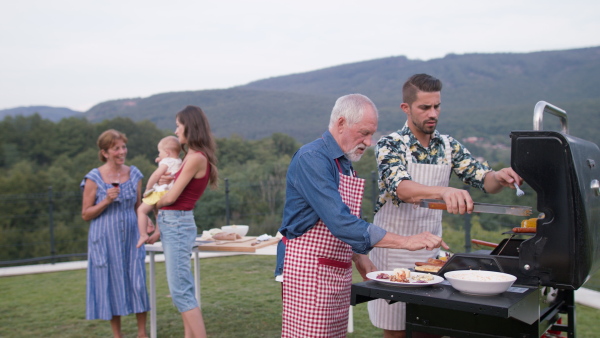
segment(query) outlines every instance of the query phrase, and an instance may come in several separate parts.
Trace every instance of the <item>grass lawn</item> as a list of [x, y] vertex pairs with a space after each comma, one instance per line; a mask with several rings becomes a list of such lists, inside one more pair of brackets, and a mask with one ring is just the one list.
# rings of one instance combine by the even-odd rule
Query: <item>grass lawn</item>
[[[281, 322], [281, 285], [273, 280], [272, 273], [275, 262], [275, 256], [242, 255], [236, 256], [201, 259], [202, 297], [202, 308], [209, 337], [279, 337]], [[70, 271], [0, 278], [0, 337], [112, 337], [109, 322], [97, 320], [91, 321], [85, 320], [85, 298], [86, 270]], [[180, 316], [169, 297], [163, 263], [157, 263], [157, 307], [158, 337], [183, 337], [183, 327]], [[577, 305], [577, 337], [597, 337], [600, 320], [600, 310]], [[347, 337], [381, 337], [381, 331], [373, 327], [368, 318], [366, 303], [354, 307], [354, 332]], [[123, 317], [123, 332], [126, 337], [136, 337], [135, 316]], [[361, 281], [355, 272], [355, 282]], [[150, 326], [148, 317], [148, 331]]]

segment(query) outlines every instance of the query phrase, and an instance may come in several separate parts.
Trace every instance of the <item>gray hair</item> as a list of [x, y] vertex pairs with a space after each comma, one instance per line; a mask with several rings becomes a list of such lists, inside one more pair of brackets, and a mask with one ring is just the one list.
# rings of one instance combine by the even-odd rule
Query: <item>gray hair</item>
[[378, 118], [378, 111], [374, 103], [367, 97], [361, 94], [348, 94], [337, 99], [331, 113], [329, 125], [329, 129], [332, 128], [340, 117], [344, 117], [350, 126], [360, 121], [364, 115], [365, 108], [369, 106], [373, 109]]

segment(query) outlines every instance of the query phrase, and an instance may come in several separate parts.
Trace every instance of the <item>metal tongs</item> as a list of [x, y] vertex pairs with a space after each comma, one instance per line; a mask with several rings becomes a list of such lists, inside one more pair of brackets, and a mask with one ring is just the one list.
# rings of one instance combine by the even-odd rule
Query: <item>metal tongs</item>
[[[485, 204], [487, 203], [474, 203], [473, 212], [481, 213], [504, 214], [520, 216], [530, 216], [532, 213], [532, 207], [511, 205]], [[447, 210], [446, 204], [443, 200], [431, 199], [423, 199], [420, 203], [420, 207], [439, 210]]]

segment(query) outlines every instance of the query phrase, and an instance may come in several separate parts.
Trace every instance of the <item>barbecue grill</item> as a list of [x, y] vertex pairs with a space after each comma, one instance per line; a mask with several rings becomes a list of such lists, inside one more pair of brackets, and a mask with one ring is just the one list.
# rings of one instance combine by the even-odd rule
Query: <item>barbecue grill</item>
[[[548, 330], [566, 332], [570, 338], [575, 336], [575, 314], [574, 291], [583, 285], [589, 276], [600, 268], [600, 171], [600, 150], [596, 144], [569, 135], [566, 111], [540, 100], [534, 110], [534, 131], [512, 131], [511, 136], [511, 167], [537, 192], [537, 210], [545, 216], [537, 220], [537, 232], [525, 234], [510, 232], [494, 249], [453, 255], [438, 273], [442, 277], [445, 272], [459, 270], [482, 270], [503, 272], [516, 276], [517, 280], [507, 292], [492, 296], [479, 296], [464, 294], [454, 289], [446, 282], [422, 288], [406, 288], [369, 281], [352, 285], [352, 306], [375, 299], [384, 299], [391, 303], [399, 301], [407, 303], [406, 330], [409, 338], [414, 331], [459, 337], [540, 337]], [[561, 131], [543, 131], [543, 113], [555, 115], [561, 122]], [[567, 324], [556, 323], [561, 313], [567, 316]]]

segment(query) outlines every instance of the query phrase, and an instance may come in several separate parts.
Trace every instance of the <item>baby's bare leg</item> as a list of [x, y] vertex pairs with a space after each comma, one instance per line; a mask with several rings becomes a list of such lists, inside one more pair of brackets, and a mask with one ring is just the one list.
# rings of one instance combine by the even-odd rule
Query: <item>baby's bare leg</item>
[[141, 203], [137, 210], [138, 222], [138, 229], [140, 237], [136, 246], [138, 248], [142, 246], [149, 238], [147, 231], [148, 219], [148, 213], [153, 210], [153, 206], [145, 203]]

